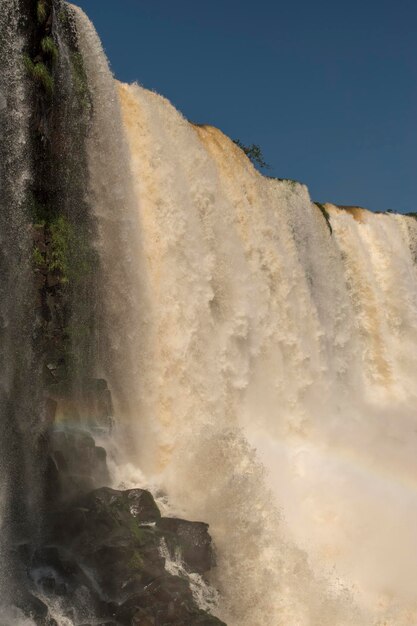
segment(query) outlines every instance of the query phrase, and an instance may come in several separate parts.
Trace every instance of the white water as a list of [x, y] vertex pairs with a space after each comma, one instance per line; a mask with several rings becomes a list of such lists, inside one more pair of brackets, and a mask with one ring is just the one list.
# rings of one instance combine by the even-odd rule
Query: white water
[[9, 609], [0, 608], [0, 622], [2, 626], [36, 626], [35, 622], [30, 619], [25, 617], [21, 611], [13, 607]]
[[208, 585], [201, 575], [194, 573], [190, 573], [183, 562], [179, 551], [172, 557], [164, 539], [161, 540], [160, 553], [165, 560], [165, 568], [167, 572], [174, 576], [187, 579], [194, 599], [199, 607], [203, 610], [210, 612], [216, 611], [219, 601], [218, 595], [215, 589]]
[[111, 336], [103, 366], [115, 392], [120, 416], [125, 418], [130, 439], [125, 482], [130, 483], [136, 465], [149, 483], [163, 486], [178, 514], [209, 522], [218, 552], [218, 566], [213, 581], [222, 596], [217, 613], [231, 626], [409, 626], [417, 624], [416, 574], [417, 480], [416, 390], [417, 366], [417, 299], [416, 278], [417, 222], [410, 218], [357, 211], [350, 213], [328, 205], [334, 235], [302, 185], [266, 179], [256, 172], [241, 151], [215, 128], [191, 126], [164, 98], [136, 86], [118, 86], [131, 160], [125, 147], [117, 102], [99, 42], [83, 17], [79, 15], [98, 125], [91, 141], [92, 196], [101, 229], [100, 246], [109, 308], [102, 321]]

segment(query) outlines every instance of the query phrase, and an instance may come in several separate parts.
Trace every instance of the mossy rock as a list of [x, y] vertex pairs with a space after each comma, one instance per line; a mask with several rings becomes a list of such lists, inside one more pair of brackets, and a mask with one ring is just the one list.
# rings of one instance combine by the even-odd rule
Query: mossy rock
[[48, 97], [52, 97], [54, 90], [54, 80], [48, 68], [42, 61], [38, 61], [34, 62], [29, 56], [30, 55], [25, 54], [23, 58], [26, 69], [29, 75], [33, 80], [36, 83], [40, 84], [44, 90]]
[[41, 41], [41, 47], [44, 54], [51, 59], [52, 63], [56, 63], [59, 56], [59, 52], [57, 47], [52, 37], [49, 35], [44, 37]]
[[44, 0], [38, 0], [36, 10], [37, 14], [37, 18], [38, 24], [43, 25], [44, 25], [47, 20], [49, 13], [50, 12], [46, 1]]
[[[114, 623], [118, 626], [145, 623], [184, 626], [225, 626], [222, 622], [198, 608], [191, 591], [189, 579], [185, 576], [174, 576], [165, 569], [165, 559], [161, 551], [162, 540], [174, 547], [182, 546], [185, 555], [191, 544], [195, 546], [210, 544], [206, 524], [163, 518], [151, 494], [147, 491], [139, 489], [120, 491], [108, 488], [101, 488], [79, 497], [68, 504], [62, 504], [49, 519], [53, 522], [49, 540], [49, 547], [35, 558], [31, 557], [26, 566], [30, 571], [31, 566], [38, 571], [40, 567], [48, 569], [48, 577], [42, 582], [43, 588], [54, 594], [57, 588], [53, 577], [66, 587], [66, 601], [69, 608], [81, 587], [88, 589], [92, 599], [97, 603], [95, 624]], [[93, 449], [91, 439], [79, 443], [86, 449]], [[197, 571], [191, 564], [190, 570]], [[65, 438], [65, 434], [56, 436]]]

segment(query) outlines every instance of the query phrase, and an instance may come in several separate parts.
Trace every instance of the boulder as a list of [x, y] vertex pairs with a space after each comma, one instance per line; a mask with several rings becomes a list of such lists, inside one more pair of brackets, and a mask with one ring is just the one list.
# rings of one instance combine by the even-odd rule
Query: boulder
[[[174, 576], [167, 571], [161, 547], [164, 540], [173, 557], [179, 549], [185, 565], [191, 572], [205, 573], [213, 563], [212, 547], [207, 524], [177, 519], [162, 518], [154, 499], [148, 491], [137, 489], [122, 491], [104, 487], [82, 495], [56, 510], [49, 540], [51, 546], [32, 559], [32, 567], [49, 566], [47, 573], [38, 583], [44, 593], [57, 595], [58, 585], [65, 581], [65, 594], [69, 607], [79, 588], [90, 591], [90, 604], [95, 606], [97, 620], [102, 618], [102, 624], [153, 626], [171, 625], [176, 626], [221, 626], [221, 622], [199, 609], [193, 597], [187, 576]], [[90, 441], [82, 439], [79, 446], [89, 449], [93, 448]]]
[[58, 413], [60, 421], [71, 423], [77, 422], [101, 429], [108, 432], [111, 428], [113, 423], [113, 408], [111, 394], [104, 379], [87, 379], [80, 383], [75, 384], [71, 379], [67, 377], [65, 359], [62, 358], [62, 354], [54, 355], [55, 358], [51, 358], [49, 349], [47, 366], [50, 370], [53, 377], [48, 386], [48, 395], [58, 403]]
[[158, 626], [162, 625], [181, 626], [226, 626], [214, 616], [209, 616], [199, 609], [195, 604], [187, 580], [167, 574], [152, 583], [141, 593], [133, 596], [120, 606], [116, 614], [118, 621], [125, 626]]
[[[80, 428], [65, 428], [61, 430], [54, 430], [50, 432], [50, 457], [48, 466], [49, 476], [47, 482], [47, 491], [51, 491], [48, 483], [53, 480], [52, 494], [57, 483], [58, 487], [54, 497], [58, 500], [72, 500], [87, 492], [108, 482], [109, 478], [106, 460], [106, 452], [103, 447], [96, 446], [94, 439], [88, 431]], [[54, 476], [54, 468], [58, 476]]]
[[49, 610], [46, 604], [38, 598], [27, 591], [20, 590], [20, 593], [14, 599], [14, 605], [35, 622], [37, 626], [57, 626], [56, 621], [49, 616]]
[[173, 559], [179, 550], [182, 559], [190, 571], [202, 574], [210, 570], [215, 564], [211, 538], [208, 532], [209, 525], [201, 522], [192, 522], [180, 519], [172, 518], [161, 518], [158, 523], [158, 527], [164, 536], [170, 553]]

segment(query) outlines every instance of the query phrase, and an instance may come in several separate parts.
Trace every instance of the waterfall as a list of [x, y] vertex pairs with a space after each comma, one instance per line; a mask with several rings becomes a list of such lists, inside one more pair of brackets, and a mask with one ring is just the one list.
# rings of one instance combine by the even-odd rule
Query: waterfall
[[416, 601], [412, 583], [417, 565], [412, 547], [417, 513], [415, 444], [415, 396], [417, 299], [415, 253], [417, 225], [414, 218], [325, 205], [332, 230], [302, 184], [263, 178], [229, 139], [215, 128], [190, 124], [165, 99], [138, 86], [118, 85], [125, 127], [129, 142], [143, 242], [152, 325], [149, 367], [141, 375], [149, 407], [135, 418], [146, 431], [138, 456], [141, 469], [164, 487], [184, 514], [208, 520], [219, 553], [216, 583], [222, 595], [221, 615], [230, 625], [288, 624], [412, 624], [415, 620]]
[[130, 168], [130, 155], [124, 135], [116, 86], [98, 36], [92, 24], [81, 10], [72, 5], [76, 21], [79, 45], [84, 61], [89, 88], [93, 101], [92, 125], [87, 141], [89, 168], [88, 202], [92, 209], [97, 227], [96, 248], [100, 258], [101, 274], [99, 288], [102, 292], [101, 300], [103, 309], [98, 315], [98, 349], [97, 364], [112, 388], [117, 414], [124, 420], [134, 419], [142, 405], [141, 374], [147, 367], [146, 340], [148, 314], [146, 297], [147, 289], [143, 270], [141, 230], [137, 215], [137, 208]]
[[[12, 587], [10, 543], [20, 540], [27, 534], [29, 517], [33, 514], [32, 502], [38, 499], [35, 460], [36, 452], [32, 443], [38, 438], [39, 428], [36, 414], [39, 402], [35, 389], [39, 374], [34, 367], [31, 340], [32, 329], [34, 324], [31, 276], [31, 244], [26, 215], [29, 183], [32, 175], [29, 153], [29, 118], [28, 85], [22, 65], [23, 37], [19, 30], [20, 11], [18, 2], [3, 2], [0, 8], [0, 24], [1, 30], [0, 51], [2, 58], [7, 60], [1, 72], [0, 85], [0, 125], [2, 140], [0, 146], [0, 269], [1, 275], [0, 298], [0, 465], [2, 478], [0, 492], [0, 559], [2, 563], [0, 574], [0, 601], [13, 592]], [[32, 530], [37, 526], [32, 520]]]
[[[415, 528], [417, 524], [416, 396], [417, 358], [417, 220], [410, 216], [371, 213], [361, 208], [313, 203], [304, 184], [261, 176], [236, 144], [214, 127], [191, 124], [164, 98], [137, 85], [115, 82], [95, 29], [80, 9], [61, 0], [0, 0], [0, 50], [7, 61], [0, 76], [0, 244], [0, 475], [0, 622], [8, 625], [77, 626], [121, 615], [132, 598], [145, 595], [157, 579], [186, 584], [196, 624], [204, 611], [212, 611], [230, 626], [415, 626], [417, 621]], [[192, 570], [180, 549], [171, 553], [172, 523], [187, 524], [209, 544], [206, 525], [195, 526], [175, 516], [207, 522], [216, 548], [216, 568]], [[107, 483], [105, 445], [113, 488], [153, 490], [159, 509], [147, 491], [133, 492], [136, 507], [126, 505], [132, 493], [97, 489]], [[149, 543], [151, 584], [140, 553], [128, 551], [145, 537]], [[147, 501], [143, 520], [139, 515], [141, 498]]]

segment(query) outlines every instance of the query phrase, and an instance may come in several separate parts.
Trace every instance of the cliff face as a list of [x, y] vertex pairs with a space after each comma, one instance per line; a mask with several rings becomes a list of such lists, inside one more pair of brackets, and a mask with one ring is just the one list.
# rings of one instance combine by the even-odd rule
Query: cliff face
[[[238, 147], [215, 127], [192, 125], [163, 98], [136, 85], [116, 86], [95, 30], [82, 11], [62, 1], [0, 0], [0, 56], [6, 59], [0, 81], [0, 604], [14, 605], [39, 626], [219, 624], [212, 611], [232, 626], [296, 625], [345, 626], [414, 626], [417, 622], [414, 582], [417, 575], [414, 540], [417, 517], [417, 438], [415, 424], [417, 353], [417, 221], [409, 216], [373, 214], [360, 208], [312, 203], [305, 185], [261, 176]], [[136, 485], [139, 468], [145, 484], [156, 484], [160, 510], [147, 490], [123, 488]], [[166, 493], [181, 519], [164, 516]], [[182, 519], [208, 521], [216, 548], [216, 568], [207, 524]], [[105, 451], [117, 449], [117, 464]], [[0, 606], [0, 623], [8, 623]]]
[[206, 524], [162, 516], [151, 494], [141, 489], [123, 491], [93, 486], [108, 481], [105, 450], [96, 446], [91, 434], [82, 429], [54, 431], [50, 441], [46, 484], [48, 491], [48, 506], [45, 512], [44, 532], [40, 541], [24, 543], [15, 548], [16, 577], [13, 603], [38, 626], [59, 626], [63, 624], [100, 624], [104, 626], [157, 626], [167, 624], [175, 626], [219, 626], [223, 623], [199, 608], [193, 584], [207, 575], [215, 564], [211, 541]]
[[[10, 575], [0, 577], [0, 606], [14, 605], [38, 626], [93, 623], [110, 625], [221, 624], [198, 607], [192, 588], [192, 576], [205, 577], [215, 562], [206, 524], [162, 517], [150, 493], [143, 490], [117, 491], [105, 486], [111, 483], [104, 450], [94, 439], [108, 440], [115, 421], [112, 397], [107, 381], [97, 374], [100, 369], [98, 333], [101, 292], [97, 287], [103, 276], [97, 252], [97, 224], [88, 196], [90, 180], [86, 143], [94, 123], [94, 107], [73, 10], [62, 0], [5, 0], [2, 4], [0, 49], [10, 63], [2, 79], [5, 95], [0, 122], [5, 139], [1, 146], [0, 239], [6, 243], [0, 255], [3, 300], [0, 306], [1, 345], [0, 358], [5, 367], [0, 383], [0, 411], [3, 481], [1, 558]], [[10, 621], [0, 609], [0, 620]]]

